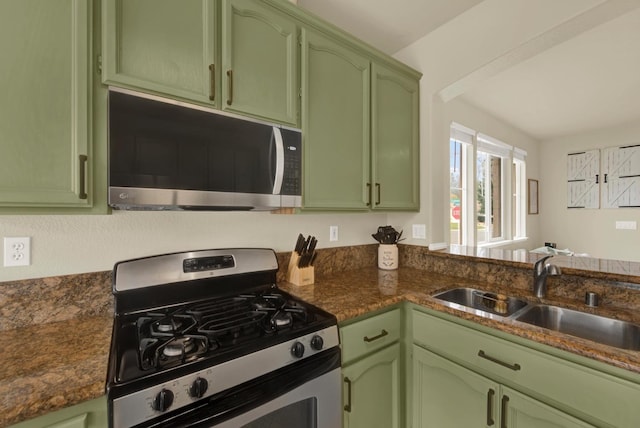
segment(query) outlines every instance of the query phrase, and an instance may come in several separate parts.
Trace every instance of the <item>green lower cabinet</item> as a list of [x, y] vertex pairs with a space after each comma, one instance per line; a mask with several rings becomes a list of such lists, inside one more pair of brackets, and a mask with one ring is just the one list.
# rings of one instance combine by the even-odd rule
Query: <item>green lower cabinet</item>
[[488, 379], [438, 356], [413, 344], [413, 390], [414, 428], [459, 428], [466, 427], [497, 426], [499, 385]]
[[[414, 343], [411, 367], [414, 371], [412, 378], [414, 428], [425, 427], [469, 426], [457, 420], [468, 416], [455, 411], [457, 407], [474, 414], [475, 425], [486, 424], [491, 420], [500, 421], [499, 428], [546, 427], [567, 427], [640, 428], [640, 376], [600, 363], [514, 336], [501, 334], [493, 329], [447, 315], [414, 308], [410, 320], [412, 331], [410, 340]], [[436, 405], [432, 402], [442, 397], [449, 397]], [[446, 417], [453, 418], [453, 425], [447, 423]]]
[[343, 367], [343, 398], [344, 408], [343, 417], [343, 428], [401, 428], [400, 418], [402, 410], [400, 396], [401, 375], [400, 368], [400, 345], [397, 343], [374, 353], [357, 362]]
[[107, 412], [107, 402], [105, 396], [99, 398], [81, 403], [70, 407], [11, 426], [11, 428], [104, 428], [108, 427]]
[[503, 386], [502, 389], [502, 395], [500, 399], [502, 426], [506, 427], [521, 428], [595, 428], [595, 426], [579, 420], [567, 414], [516, 391]]
[[510, 428], [593, 428], [594, 426], [581, 421], [561, 411], [489, 379], [426, 350], [414, 344], [413, 349], [413, 388], [414, 428], [455, 428], [476, 426]]

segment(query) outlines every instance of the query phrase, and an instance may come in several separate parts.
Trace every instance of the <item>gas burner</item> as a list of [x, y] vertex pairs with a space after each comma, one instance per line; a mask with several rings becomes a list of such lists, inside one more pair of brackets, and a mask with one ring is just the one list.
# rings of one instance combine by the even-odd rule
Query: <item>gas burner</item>
[[151, 336], [168, 336], [181, 335], [185, 334], [193, 328], [198, 323], [191, 315], [177, 314], [168, 315], [164, 314], [149, 314], [150, 318], [155, 319], [150, 326], [150, 332]]
[[293, 318], [290, 312], [284, 311], [277, 311], [270, 319], [270, 325], [273, 330], [281, 330], [287, 328], [291, 326], [293, 322]]
[[163, 356], [168, 357], [172, 357], [185, 356], [193, 352], [196, 347], [196, 343], [192, 337], [180, 337], [174, 339], [166, 344], [162, 350]]

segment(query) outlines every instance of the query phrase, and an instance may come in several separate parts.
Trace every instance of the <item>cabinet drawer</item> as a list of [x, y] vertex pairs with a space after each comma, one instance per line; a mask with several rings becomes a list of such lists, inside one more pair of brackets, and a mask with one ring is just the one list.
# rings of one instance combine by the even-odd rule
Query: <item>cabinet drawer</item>
[[412, 315], [414, 342], [419, 345], [475, 371], [578, 417], [604, 426], [627, 427], [640, 427], [640, 409], [637, 405], [640, 400], [640, 385], [581, 365], [450, 322], [415, 310]]
[[342, 346], [342, 360], [345, 363], [365, 355], [371, 352], [382, 348], [399, 340], [401, 323], [400, 320], [400, 309], [395, 309], [340, 328], [340, 335]]

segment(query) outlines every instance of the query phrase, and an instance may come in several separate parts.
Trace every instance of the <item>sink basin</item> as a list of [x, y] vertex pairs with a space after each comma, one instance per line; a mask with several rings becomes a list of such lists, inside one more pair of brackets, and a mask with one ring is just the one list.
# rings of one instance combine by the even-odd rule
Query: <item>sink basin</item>
[[494, 293], [476, 289], [462, 287], [453, 289], [434, 295], [433, 297], [442, 301], [448, 306], [457, 309], [473, 313], [480, 316], [492, 318], [497, 317], [508, 317], [516, 313], [527, 306], [527, 302], [522, 300], [507, 296], [500, 296]]
[[640, 325], [587, 313], [546, 305], [537, 305], [531, 307], [514, 318], [515, 320], [586, 339], [603, 344], [623, 349], [634, 350], [640, 350]]

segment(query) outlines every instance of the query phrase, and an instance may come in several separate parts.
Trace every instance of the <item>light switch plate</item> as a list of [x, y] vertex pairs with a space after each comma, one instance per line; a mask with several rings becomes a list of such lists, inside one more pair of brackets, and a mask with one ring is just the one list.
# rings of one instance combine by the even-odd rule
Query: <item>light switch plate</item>
[[426, 240], [426, 225], [424, 224], [413, 224], [412, 231], [412, 237], [415, 239], [421, 239]]
[[616, 221], [616, 229], [631, 230], [637, 230], [637, 222], [635, 221]]
[[329, 240], [332, 241], [338, 241], [338, 236], [339, 231], [338, 226], [330, 226], [329, 233]]

